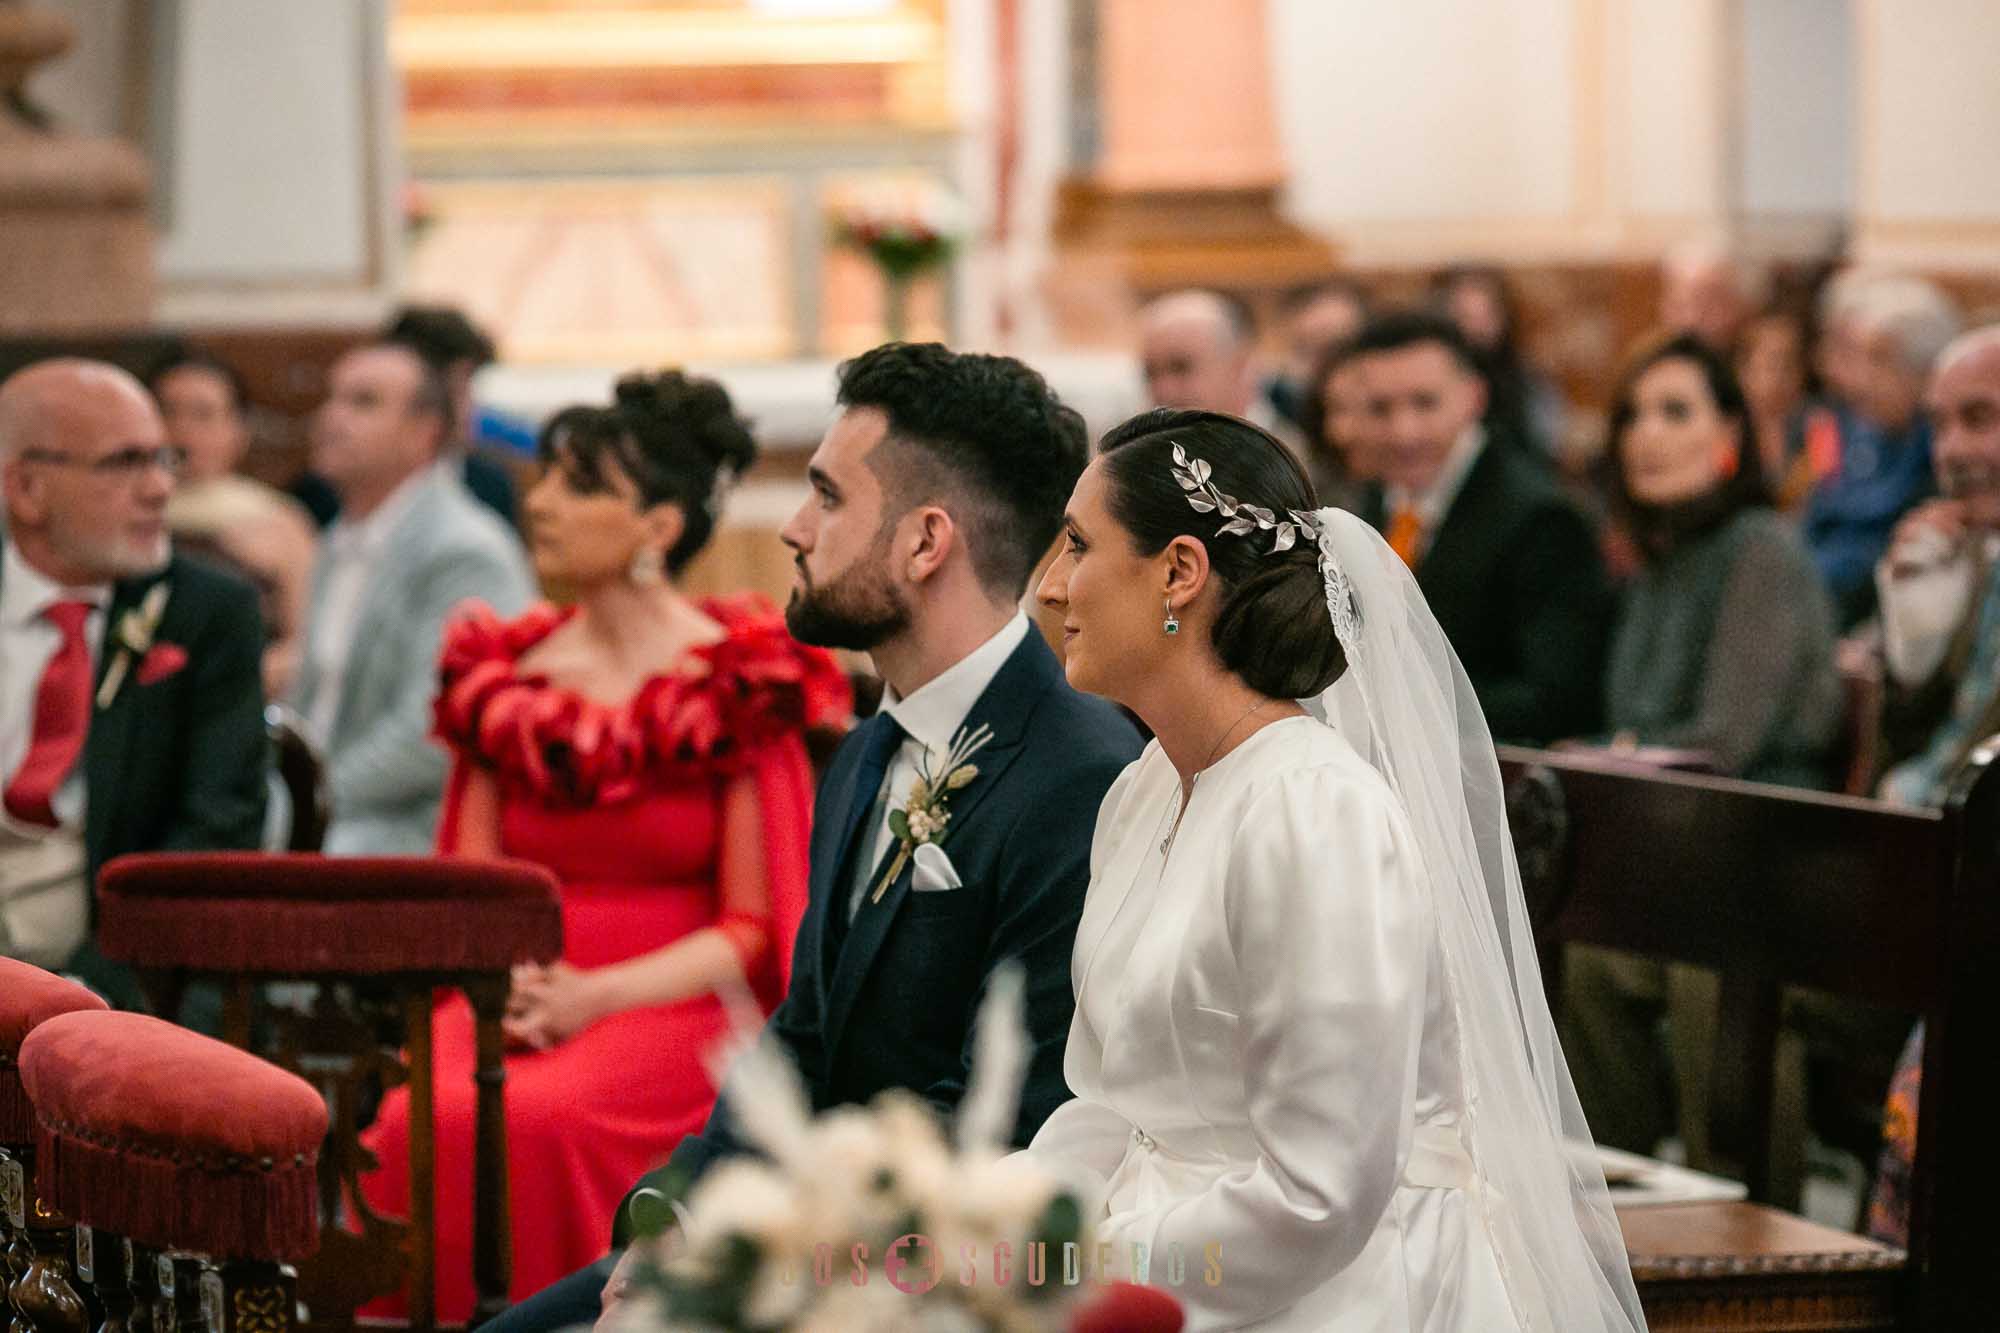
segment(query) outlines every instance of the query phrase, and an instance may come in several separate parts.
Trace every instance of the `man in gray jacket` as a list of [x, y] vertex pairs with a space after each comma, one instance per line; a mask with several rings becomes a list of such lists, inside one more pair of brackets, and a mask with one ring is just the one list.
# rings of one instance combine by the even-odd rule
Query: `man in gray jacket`
[[406, 345], [375, 341], [348, 352], [332, 367], [329, 395], [313, 424], [312, 467], [340, 493], [341, 517], [327, 533], [315, 574], [305, 654], [293, 700], [325, 748], [333, 809], [324, 850], [333, 855], [421, 854], [431, 848], [444, 777], [446, 756], [429, 738], [442, 630], [455, 607], [474, 598], [509, 616], [520, 611], [532, 597], [532, 580], [516, 537], [438, 464], [441, 446], [451, 435], [449, 390], [437, 373]]

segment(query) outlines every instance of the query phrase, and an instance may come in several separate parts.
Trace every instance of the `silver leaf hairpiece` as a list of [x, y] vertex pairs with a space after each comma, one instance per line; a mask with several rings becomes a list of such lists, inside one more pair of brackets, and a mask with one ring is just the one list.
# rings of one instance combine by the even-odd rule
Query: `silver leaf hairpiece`
[[1339, 641], [1350, 654], [1355, 650], [1359, 633], [1359, 619], [1351, 583], [1338, 561], [1330, 525], [1321, 522], [1316, 515], [1289, 509], [1281, 519], [1273, 510], [1243, 502], [1219, 490], [1211, 480], [1211, 469], [1204, 460], [1190, 457], [1178, 443], [1172, 444], [1173, 474], [1191, 508], [1202, 513], [1219, 513], [1225, 520], [1216, 535], [1251, 535], [1263, 530], [1275, 533], [1269, 555], [1291, 550], [1302, 537], [1318, 546], [1318, 563], [1323, 579], [1327, 607]]
[[1271, 509], [1243, 502], [1222, 492], [1212, 483], [1210, 466], [1203, 460], [1189, 457], [1179, 443], [1172, 445], [1173, 474], [1191, 507], [1202, 513], [1219, 513], [1225, 520], [1216, 535], [1251, 535], [1261, 530], [1275, 533], [1270, 555], [1290, 550], [1302, 537], [1316, 543], [1320, 540], [1319, 525], [1312, 514], [1294, 510], [1286, 511], [1282, 518]]

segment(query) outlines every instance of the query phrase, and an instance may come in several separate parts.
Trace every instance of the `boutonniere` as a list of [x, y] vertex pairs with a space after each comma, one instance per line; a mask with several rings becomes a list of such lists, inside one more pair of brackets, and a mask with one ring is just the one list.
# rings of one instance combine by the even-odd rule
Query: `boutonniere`
[[950, 817], [947, 802], [951, 794], [969, 785], [980, 773], [969, 760], [993, 738], [990, 726], [982, 725], [969, 735], [960, 727], [940, 768], [932, 770], [928, 749], [904, 808], [891, 811], [888, 820], [890, 831], [899, 841], [897, 854], [869, 901], [878, 903], [889, 885], [897, 878], [917, 846], [942, 843]]
[[118, 694], [135, 660], [142, 659], [150, 652], [171, 591], [169, 583], [163, 579], [152, 586], [138, 607], [127, 610], [112, 627], [112, 641], [116, 647], [116, 655], [107, 671], [96, 699], [96, 705], [100, 710], [108, 707]]

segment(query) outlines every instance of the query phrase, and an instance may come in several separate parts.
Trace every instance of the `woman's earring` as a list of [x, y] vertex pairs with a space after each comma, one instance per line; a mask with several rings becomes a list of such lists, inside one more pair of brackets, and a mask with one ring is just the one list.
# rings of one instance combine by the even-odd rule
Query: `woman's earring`
[[651, 548], [641, 547], [634, 555], [628, 567], [627, 576], [630, 583], [638, 587], [656, 587], [665, 581], [662, 556]]
[[1170, 599], [1166, 599], [1165, 606], [1164, 633], [1169, 636], [1177, 635], [1180, 628], [1180, 623], [1174, 613]]

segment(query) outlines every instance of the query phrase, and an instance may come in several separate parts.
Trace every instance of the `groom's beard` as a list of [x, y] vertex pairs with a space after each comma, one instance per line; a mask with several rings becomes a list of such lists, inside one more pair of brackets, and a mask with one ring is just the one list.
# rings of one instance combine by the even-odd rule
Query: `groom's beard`
[[788, 631], [799, 641], [815, 646], [866, 652], [908, 629], [912, 617], [908, 606], [886, 576], [878, 550], [873, 550], [828, 584], [815, 586], [802, 560], [797, 563], [801, 584], [792, 592], [785, 616]]

